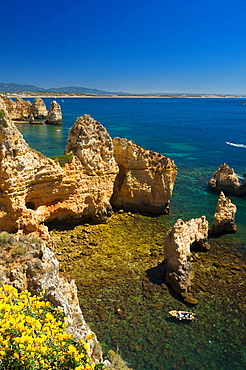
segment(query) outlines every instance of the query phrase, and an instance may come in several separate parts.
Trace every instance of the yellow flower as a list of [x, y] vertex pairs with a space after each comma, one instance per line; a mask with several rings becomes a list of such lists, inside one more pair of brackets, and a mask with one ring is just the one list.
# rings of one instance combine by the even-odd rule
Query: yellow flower
[[93, 333], [91, 333], [87, 335], [86, 338], [87, 341], [91, 340], [91, 339], [95, 338], [95, 334]]

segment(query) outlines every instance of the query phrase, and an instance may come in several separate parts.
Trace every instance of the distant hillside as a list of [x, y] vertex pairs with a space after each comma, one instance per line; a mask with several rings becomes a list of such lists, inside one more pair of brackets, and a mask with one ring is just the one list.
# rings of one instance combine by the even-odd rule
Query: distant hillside
[[91, 89], [89, 88], [72, 86], [57, 88], [53, 87], [53, 88], [46, 89], [30, 85], [25, 84], [7, 83], [1, 83], [0, 81], [0, 92], [10, 92], [14, 93], [23, 92], [54, 92], [61, 93], [82, 94], [104, 95], [118, 94], [120, 93], [114, 93], [96, 89]]
[[94, 94], [98, 95], [105, 94], [113, 94], [112, 92], [102, 91], [104, 90], [92, 89], [83, 87], [69, 86], [68, 87], [54, 88], [50, 88], [47, 90], [45, 91], [54, 92], [64, 93], [81, 94]]
[[1, 83], [0, 81], [0, 92], [34, 92], [45, 91], [45, 89], [30, 85], [25, 84], [7, 83]]

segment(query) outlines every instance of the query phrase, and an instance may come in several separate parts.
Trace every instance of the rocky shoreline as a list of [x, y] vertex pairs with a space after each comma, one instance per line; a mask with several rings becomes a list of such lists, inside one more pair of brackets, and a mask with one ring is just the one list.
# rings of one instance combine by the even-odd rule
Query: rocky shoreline
[[[67, 291], [78, 307], [76, 287], [69, 279], [75, 279], [82, 309], [89, 314], [86, 319], [96, 332], [101, 334], [105, 329], [107, 334], [100, 337], [117, 350], [116, 343], [121, 339], [114, 332], [122, 326], [121, 336], [129, 335], [133, 348], [126, 356], [132, 358], [132, 352], [146, 351], [146, 343], [139, 343], [139, 333], [134, 329], [136, 324], [142, 322], [141, 311], [146, 321], [153, 324], [158, 316], [165, 320], [167, 311], [179, 302], [180, 309], [190, 304], [197, 305], [199, 301], [206, 303], [213, 296], [222, 296], [224, 300], [230, 292], [230, 299], [245, 313], [243, 277], [245, 270], [244, 256], [232, 247], [224, 246], [223, 239], [211, 239], [211, 235], [237, 231], [234, 220], [236, 208], [221, 192], [218, 203], [210, 238], [208, 234], [208, 223], [204, 217], [186, 222], [178, 220], [174, 226], [168, 223], [169, 201], [172, 195], [177, 169], [171, 159], [138, 146], [134, 142], [119, 138], [112, 139], [103, 126], [88, 115], [79, 117], [69, 132], [67, 143], [62, 161], [45, 157], [28, 146], [12, 121], [9, 109], [1, 105], [0, 128], [0, 205], [1, 231], [15, 232], [18, 238], [22, 235], [37, 236], [44, 240], [47, 246], [54, 248], [61, 267], [59, 274], [58, 262], [54, 263], [55, 278], [49, 273], [43, 273], [47, 266], [35, 277], [37, 287], [54, 290], [60, 285]], [[228, 166], [223, 164], [210, 182], [211, 187], [218, 191], [227, 190], [230, 183], [238, 196], [245, 184], [234, 186], [236, 180]], [[32, 277], [32, 269], [31, 265], [6, 277], [10, 280], [20, 282], [25, 270]], [[158, 346], [154, 337], [141, 327], [140, 331], [150, 345]], [[51, 262], [43, 260], [46, 254], [54, 259], [53, 253], [36, 250], [43, 264]], [[167, 336], [176, 341], [177, 337], [170, 334], [167, 324]], [[208, 239], [211, 247], [207, 259]], [[59, 305], [61, 300], [54, 298], [54, 302]], [[55, 230], [60, 226], [64, 227], [64, 231]], [[175, 294], [183, 295], [185, 301]], [[48, 285], [41, 285], [43, 279]], [[127, 351], [125, 343], [122, 348]], [[52, 295], [46, 299], [52, 300]]]

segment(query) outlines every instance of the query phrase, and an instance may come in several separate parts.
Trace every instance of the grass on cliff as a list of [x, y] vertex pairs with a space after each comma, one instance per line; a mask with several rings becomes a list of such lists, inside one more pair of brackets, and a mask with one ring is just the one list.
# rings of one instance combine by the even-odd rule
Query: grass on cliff
[[9, 126], [7, 124], [7, 122], [5, 118], [5, 114], [3, 109], [0, 109], [0, 125], [4, 127], [5, 127]]
[[42, 244], [42, 240], [36, 237], [31, 237], [23, 235], [17, 238], [14, 235], [4, 231], [4, 232], [0, 233], [0, 252], [2, 252], [7, 249], [8, 250], [10, 250], [12, 258], [22, 257], [26, 256], [31, 247], [35, 244], [37, 248], [38, 247]]
[[52, 159], [57, 163], [59, 163], [61, 167], [65, 167], [65, 164], [68, 163], [72, 163], [73, 159], [73, 154], [71, 153], [69, 153], [64, 155], [58, 156], [52, 156], [51, 159]]

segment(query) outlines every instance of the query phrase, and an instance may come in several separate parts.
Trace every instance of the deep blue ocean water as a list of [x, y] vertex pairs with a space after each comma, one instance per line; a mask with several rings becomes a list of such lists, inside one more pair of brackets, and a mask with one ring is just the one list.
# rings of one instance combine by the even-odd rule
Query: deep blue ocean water
[[[212, 222], [218, 195], [210, 191], [207, 186], [209, 180], [220, 164], [227, 162], [241, 178], [246, 171], [246, 99], [222, 98], [183, 98], [56, 98], [62, 108], [64, 124], [60, 126], [38, 125], [22, 125], [19, 129], [30, 146], [48, 156], [63, 154], [68, 132], [78, 116], [89, 114], [104, 125], [112, 137], [119, 136], [135, 141], [140, 146], [155, 151], [172, 158], [178, 167], [178, 174], [171, 202], [170, 225], [178, 218], [185, 220], [204, 215]], [[192, 346], [193, 341], [197, 341], [200, 347], [206, 346], [202, 355], [198, 352], [191, 355], [196, 359], [196, 366], [187, 359], [187, 363], [176, 368], [185, 369], [244, 369], [246, 365], [241, 342], [243, 320], [239, 310], [237, 310], [237, 319], [230, 321], [233, 314], [233, 307], [228, 308], [228, 317], [220, 324], [219, 333], [223, 338], [223, 354], [218, 343], [213, 349], [213, 338], [212, 330], [218, 324], [211, 325], [210, 340], [206, 336], [206, 332], [201, 335], [193, 330], [193, 339], [187, 345], [176, 350], [177, 356]], [[241, 253], [246, 253], [246, 215], [245, 198], [230, 197], [237, 206], [236, 223], [239, 231], [233, 236], [229, 235], [226, 240], [230, 243]], [[169, 362], [162, 366], [141, 365], [137, 370], [174, 369]], [[189, 340], [189, 330], [186, 325], [176, 329], [178, 334]], [[238, 360], [230, 358], [229, 349], [225, 346], [227, 335], [233, 335], [228, 342], [231, 351], [235, 351]], [[221, 304], [219, 313], [222, 315], [224, 308], [224, 298], [217, 297], [215, 313]], [[207, 309], [211, 309], [216, 302], [207, 303]], [[44, 99], [48, 107], [52, 99]], [[241, 146], [229, 145], [225, 143], [242, 144]], [[223, 333], [223, 327], [228, 334]]]

